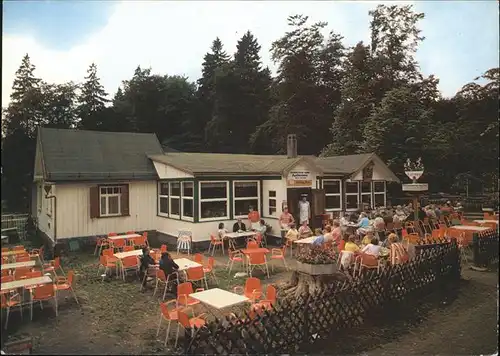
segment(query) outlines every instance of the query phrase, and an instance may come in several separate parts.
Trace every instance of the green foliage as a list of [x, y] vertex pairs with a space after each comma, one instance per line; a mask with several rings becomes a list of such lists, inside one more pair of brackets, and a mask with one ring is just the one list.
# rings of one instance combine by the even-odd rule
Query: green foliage
[[411, 6], [379, 5], [370, 15], [371, 40], [369, 46], [360, 42], [353, 47], [346, 49], [341, 35], [332, 31], [326, 36], [327, 22], [309, 23], [307, 16], [295, 15], [288, 18], [289, 30], [272, 43], [271, 56], [278, 69], [275, 77], [262, 64], [261, 47], [253, 34], [248, 31], [238, 40], [233, 57], [227, 54], [220, 39], [216, 38], [203, 59], [201, 77], [194, 83], [184, 77], [152, 73], [150, 68], [137, 67], [131, 78], [123, 81], [113, 98], [109, 97], [99, 80], [96, 64], [91, 64], [83, 83], [52, 84], [44, 82], [35, 76], [35, 67], [26, 54], [15, 76], [10, 104], [2, 112], [2, 193], [13, 210], [28, 210], [33, 174], [36, 129], [41, 126], [111, 131], [154, 132], [164, 145], [182, 151], [274, 154], [285, 151], [287, 133], [297, 133], [299, 154], [345, 155], [366, 152], [376, 152], [397, 174], [402, 175], [404, 160], [421, 157], [426, 169], [423, 179], [430, 183], [431, 190], [447, 191], [462, 187], [461, 178], [465, 174], [486, 189], [498, 189], [498, 116], [499, 68], [493, 68], [463, 87], [453, 98], [442, 98], [438, 89], [438, 79], [432, 75], [423, 77], [414, 55], [423, 38], [418, 25], [424, 14], [415, 12]]

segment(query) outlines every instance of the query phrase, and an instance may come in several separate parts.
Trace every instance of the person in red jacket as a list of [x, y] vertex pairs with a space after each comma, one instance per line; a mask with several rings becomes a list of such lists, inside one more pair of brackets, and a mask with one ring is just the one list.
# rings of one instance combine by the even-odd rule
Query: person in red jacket
[[250, 206], [249, 209], [248, 219], [249, 221], [249, 225], [252, 230], [256, 230], [260, 228], [260, 215], [258, 211], [254, 210], [252, 206]]

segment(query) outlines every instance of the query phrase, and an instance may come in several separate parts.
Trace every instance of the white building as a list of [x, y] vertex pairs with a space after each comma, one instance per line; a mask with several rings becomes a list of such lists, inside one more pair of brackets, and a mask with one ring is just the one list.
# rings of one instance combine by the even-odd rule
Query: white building
[[206, 242], [222, 221], [229, 230], [237, 217], [246, 218], [249, 206], [253, 206], [273, 229], [272, 234], [279, 235], [278, 219], [284, 205], [288, 206], [293, 215], [297, 214], [299, 197], [307, 193], [313, 216], [358, 209], [362, 202], [372, 207], [386, 205], [386, 182], [400, 182], [376, 154], [367, 154], [320, 158], [312, 156], [298, 156], [294, 135], [289, 136], [288, 155], [258, 155], [164, 152], [154, 134], [120, 133], [43, 128], [39, 130], [35, 163], [35, 181], [37, 193], [34, 197], [33, 213], [37, 218], [39, 230], [52, 241], [104, 235], [110, 232], [149, 231], [161, 239], [173, 240], [180, 230], [191, 230], [194, 243]]

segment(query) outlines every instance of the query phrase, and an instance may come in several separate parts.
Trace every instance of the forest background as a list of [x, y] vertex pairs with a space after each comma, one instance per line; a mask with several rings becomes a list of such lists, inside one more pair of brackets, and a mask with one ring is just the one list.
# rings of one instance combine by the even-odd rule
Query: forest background
[[245, 33], [236, 44], [236, 50], [232, 56], [217, 37], [203, 59], [201, 78], [194, 83], [182, 76], [153, 74], [152, 69], [138, 66], [130, 79], [125, 80], [112, 98], [101, 85], [96, 64], [91, 63], [83, 83], [52, 84], [37, 77], [35, 65], [27, 53], [16, 73], [10, 103], [2, 112], [2, 200], [7, 200], [8, 211], [29, 212], [37, 128], [41, 126], [105, 131], [154, 132], [164, 146], [186, 152], [273, 154], [286, 152], [286, 135], [292, 133], [297, 134], [299, 155], [342, 155], [369, 152], [376, 152], [400, 178], [404, 178], [403, 163], [409, 158], [414, 161], [421, 156], [426, 172], [420, 181], [427, 181], [432, 192], [450, 192], [462, 189], [465, 181], [483, 191], [498, 191], [498, 158], [499, 68], [485, 68], [481, 78], [471, 78], [452, 98], [443, 98], [437, 87], [439, 79], [432, 75], [424, 77], [414, 56], [423, 39], [418, 25], [425, 15], [414, 11], [411, 6], [381, 5], [370, 13], [371, 42], [359, 42], [353, 47], [345, 46], [342, 34], [333, 32], [323, 35], [327, 22], [312, 23], [302, 14], [288, 17], [289, 30], [274, 42], [271, 49], [271, 56], [278, 68], [275, 76], [262, 64], [258, 39], [250, 32]]

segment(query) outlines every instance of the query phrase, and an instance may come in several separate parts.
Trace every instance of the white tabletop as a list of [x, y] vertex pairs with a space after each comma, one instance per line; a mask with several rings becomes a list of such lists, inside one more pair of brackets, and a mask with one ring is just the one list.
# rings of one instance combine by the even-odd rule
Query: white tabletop
[[458, 225], [456, 225], [454, 226], [453, 226], [450, 228], [461, 230], [468, 230], [483, 231], [491, 229], [489, 227], [479, 226]]
[[242, 232], [233, 232], [227, 233], [223, 236], [231, 238], [246, 237], [253, 236], [257, 234], [257, 232], [251, 231], [246, 231]]
[[496, 223], [498, 226], [499, 221], [497, 220], [474, 220], [474, 222], [482, 224], [485, 223]]
[[141, 237], [143, 235], [135, 234], [130, 234], [126, 235], [121, 235], [108, 237], [107, 239], [112, 240], [126, 239], [135, 238]]
[[310, 237], [301, 239], [293, 241], [294, 243], [303, 244], [312, 244], [317, 237], [318, 236], [312, 236]]
[[178, 259], [174, 259], [174, 261], [179, 267], [179, 271], [183, 271], [189, 269], [189, 268], [198, 267], [202, 266], [202, 265], [189, 259], [185, 258], [180, 258]]
[[1, 270], [12, 269], [20, 268], [25, 267], [34, 267], [36, 263], [36, 261], [32, 260], [24, 262], [9, 263], [1, 265]]
[[190, 297], [196, 299], [205, 304], [217, 309], [221, 309], [233, 306], [242, 303], [250, 301], [247, 297], [240, 295], [221, 289], [217, 288], [213, 288], [200, 292], [190, 294]]
[[35, 285], [52, 283], [52, 279], [48, 276], [44, 276], [40, 277], [32, 278], [18, 280], [10, 282], [6, 282], [1, 284], [1, 291], [5, 290], [21, 288], [22, 287]]
[[115, 253], [114, 256], [119, 259], [121, 259], [132, 256], [139, 256], [143, 254], [142, 249], [138, 249], [136, 250], [135, 250], [124, 252]]

